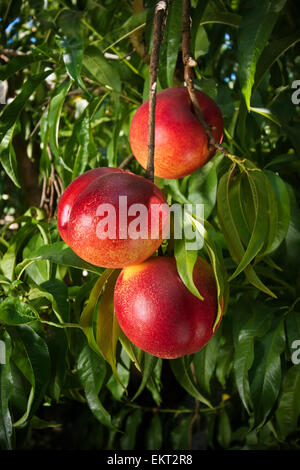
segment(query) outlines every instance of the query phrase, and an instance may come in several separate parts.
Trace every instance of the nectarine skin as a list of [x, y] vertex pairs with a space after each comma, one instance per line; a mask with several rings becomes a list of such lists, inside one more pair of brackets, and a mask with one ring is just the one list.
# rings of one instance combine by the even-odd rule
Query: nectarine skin
[[95, 169], [89, 170], [84, 173], [73, 180], [68, 186], [63, 193], [60, 199], [58, 207], [57, 218], [58, 229], [61, 236], [64, 241], [68, 244], [68, 225], [69, 219], [74, 203], [85, 188], [93, 181], [98, 177], [108, 173], [115, 172], [121, 172], [122, 170], [116, 168], [106, 167], [101, 167]]
[[[201, 167], [214, 155], [216, 151], [208, 152], [207, 137], [202, 126], [194, 115], [186, 87], [173, 87], [158, 92], [156, 96], [155, 129], [155, 176], [171, 179], [181, 178], [192, 173], [197, 169]], [[131, 123], [129, 137], [131, 148], [134, 155], [143, 168], [147, 168], [148, 150], [148, 126], [149, 102], [145, 101], [138, 109], [134, 115]], [[208, 125], [212, 126], [212, 134], [217, 142], [221, 142], [223, 135], [223, 119], [219, 108], [211, 98], [202, 92], [196, 90], [196, 95], [203, 113], [204, 118]]]
[[212, 268], [204, 259], [198, 258], [193, 271], [194, 282], [204, 299], [203, 301], [194, 296], [185, 286], [181, 280], [177, 271], [175, 258], [163, 257], [154, 257], [141, 264], [125, 268], [121, 272], [117, 280], [114, 296], [115, 313], [121, 328], [126, 336], [139, 348], [151, 354], [162, 358], [173, 359], [194, 353], [204, 347], [214, 334], [213, 329], [218, 309], [216, 284]]
[[[96, 178], [87, 185], [74, 201], [68, 222], [67, 235], [67, 242], [76, 254], [86, 261], [98, 266], [110, 268], [120, 268], [142, 262], [153, 254], [162, 243], [162, 228], [167, 216], [166, 206], [167, 204], [163, 194], [152, 182], [142, 177], [123, 170], [116, 172], [108, 172]], [[125, 215], [119, 207], [119, 196], [127, 197], [127, 207], [136, 204], [141, 204], [149, 210], [145, 218], [148, 224], [147, 238], [141, 238], [133, 239], [128, 232], [128, 228], [136, 216], [127, 215], [128, 224], [123, 224], [126, 233], [120, 237], [120, 229], [119, 216]], [[105, 204], [114, 209], [116, 225], [116, 237], [99, 239], [99, 224], [101, 220], [107, 219], [107, 215], [99, 214], [98, 209]], [[162, 208], [163, 215], [159, 217], [159, 238], [151, 238], [152, 211], [153, 203]]]

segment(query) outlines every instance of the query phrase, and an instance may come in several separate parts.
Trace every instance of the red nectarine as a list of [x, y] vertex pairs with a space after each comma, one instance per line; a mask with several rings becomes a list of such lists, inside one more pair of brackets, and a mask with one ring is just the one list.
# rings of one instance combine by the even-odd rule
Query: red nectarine
[[204, 299], [200, 300], [187, 289], [180, 278], [177, 270], [175, 258], [163, 257], [154, 257], [141, 264], [124, 268], [117, 279], [114, 296], [115, 313], [121, 328], [126, 336], [139, 348], [155, 356], [171, 359], [194, 353], [204, 347], [214, 334], [213, 328], [216, 318], [218, 308], [216, 283], [212, 269], [204, 259], [198, 258], [194, 268], [193, 276], [195, 284]]
[[[95, 171], [80, 179], [74, 180], [66, 190], [67, 194], [61, 198], [59, 205], [59, 220], [58, 227], [62, 237], [78, 256], [90, 263], [103, 267], [120, 268], [134, 264], [140, 263], [152, 255], [161, 244], [164, 225], [167, 219], [166, 201], [160, 189], [147, 179], [124, 170], [108, 169], [99, 169], [99, 174]], [[153, 230], [153, 224], [158, 227], [157, 231]], [[161, 208], [161, 214], [157, 209]]]
[[[156, 176], [171, 179], [184, 177], [204, 165], [215, 153], [208, 150], [206, 133], [194, 114], [186, 87], [173, 87], [158, 92], [156, 98], [155, 125], [155, 152], [154, 159]], [[149, 102], [145, 101], [138, 109], [133, 117], [130, 128], [129, 138], [132, 151], [135, 157], [143, 168], [147, 168], [148, 150], [148, 126]], [[223, 135], [223, 120], [220, 110], [214, 101], [204, 93], [196, 90], [196, 95], [205, 120], [212, 129], [212, 134], [217, 142], [221, 142]]]
[[64, 241], [68, 244], [68, 238], [67, 234], [68, 230], [68, 224], [71, 211], [73, 207], [74, 203], [81, 193], [94, 179], [107, 173], [114, 172], [121, 172], [122, 170], [116, 168], [106, 167], [101, 167], [87, 171], [76, 178], [71, 182], [61, 196], [60, 201], [58, 206], [57, 219], [58, 229], [61, 236]]

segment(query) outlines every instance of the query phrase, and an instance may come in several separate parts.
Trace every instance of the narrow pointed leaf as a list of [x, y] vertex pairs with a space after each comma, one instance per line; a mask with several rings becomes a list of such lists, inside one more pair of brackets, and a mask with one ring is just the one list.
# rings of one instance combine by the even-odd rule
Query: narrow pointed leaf
[[120, 273], [120, 270], [114, 270], [109, 277], [99, 304], [97, 315], [97, 328], [96, 339], [97, 345], [104, 358], [105, 358], [110, 365], [115, 376], [123, 386], [116, 367], [116, 348], [119, 337], [120, 328], [116, 317], [114, 313], [114, 290], [117, 279]]
[[212, 409], [212, 406], [206, 397], [202, 395], [202, 394], [193, 380], [191, 376], [191, 371], [190, 371], [186, 361], [186, 357], [181, 358], [170, 360], [171, 368], [177, 380], [182, 387], [191, 395], [202, 403]]
[[244, 96], [246, 105], [249, 111], [250, 105], [251, 93], [254, 82], [257, 62], [263, 50], [267, 44], [272, 31], [276, 23], [281, 10], [284, 6], [287, 0], [262, 0], [244, 14], [240, 26], [238, 41], [238, 47], [241, 90]]
[[94, 331], [94, 314], [98, 301], [103, 289], [105, 284], [114, 271], [113, 269], [106, 269], [96, 282], [90, 294], [89, 300], [83, 311], [81, 315], [80, 321], [80, 325], [88, 340], [90, 346], [97, 354], [101, 354], [95, 338]]
[[31, 392], [28, 399], [27, 409], [23, 416], [14, 423], [14, 427], [23, 427], [32, 417], [41, 403], [43, 399], [46, 388], [50, 378], [50, 369], [51, 367], [49, 353], [47, 345], [43, 338], [36, 333], [32, 328], [26, 325], [19, 325], [13, 332], [13, 338], [20, 343], [29, 362], [31, 373]]
[[111, 418], [109, 413], [103, 406], [99, 398], [99, 394], [104, 382], [106, 375], [106, 365], [104, 360], [98, 355], [86, 344], [82, 349], [78, 357], [77, 364], [77, 369], [80, 381], [83, 386], [88, 405], [95, 417], [104, 425], [110, 428], [115, 429], [111, 422]]

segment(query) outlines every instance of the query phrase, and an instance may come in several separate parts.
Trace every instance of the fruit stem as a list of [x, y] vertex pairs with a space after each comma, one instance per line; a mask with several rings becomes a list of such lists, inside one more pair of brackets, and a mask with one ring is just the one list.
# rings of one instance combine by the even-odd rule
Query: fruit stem
[[154, 183], [154, 161], [155, 139], [155, 114], [156, 100], [157, 78], [159, 63], [159, 53], [166, 21], [169, 2], [168, 0], [161, 0], [156, 3], [154, 18], [154, 28], [152, 48], [150, 58], [150, 72], [149, 95], [149, 114], [148, 137], [148, 159], [147, 164], [146, 177]]

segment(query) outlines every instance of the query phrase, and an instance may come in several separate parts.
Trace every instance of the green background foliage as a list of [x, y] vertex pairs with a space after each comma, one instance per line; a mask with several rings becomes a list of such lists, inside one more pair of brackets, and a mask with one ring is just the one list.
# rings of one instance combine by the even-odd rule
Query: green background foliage
[[[78, 258], [59, 238], [55, 213], [61, 190], [86, 170], [100, 166], [118, 166], [131, 153], [128, 136], [133, 113], [148, 96], [149, 66], [155, 1], [77, 0], [2, 0], [0, 8], [0, 81], [6, 91], [0, 117], [0, 209], [0, 337], [5, 355], [0, 366], [0, 449], [299, 449], [300, 367], [293, 359], [295, 341], [300, 339], [300, 212], [299, 207], [300, 107], [292, 101], [294, 80], [300, 80], [300, 40], [299, 5], [291, 0], [192, 0], [191, 51], [197, 62], [195, 85], [214, 99], [222, 111], [225, 126], [224, 145], [235, 158], [218, 154], [200, 170], [180, 180], [156, 180], [170, 203], [205, 203], [205, 242], [200, 254], [211, 261], [218, 282], [219, 304], [223, 296], [227, 307], [219, 329], [204, 349], [191, 356], [169, 361], [155, 358], [133, 346], [119, 329], [114, 317], [112, 295], [117, 272], [92, 266]], [[183, 85], [183, 70], [180, 52], [181, 0], [172, 0], [159, 59], [158, 89]], [[164, 253], [174, 250], [180, 275], [189, 289], [194, 290], [191, 273], [198, 253], [185, 251], [181, 241], [163, 246]], [[128, 169], [140, 175], [146, 174], [134, 159]], [[187, 222], [197, 228], [197, 221], [192, 215]]]

